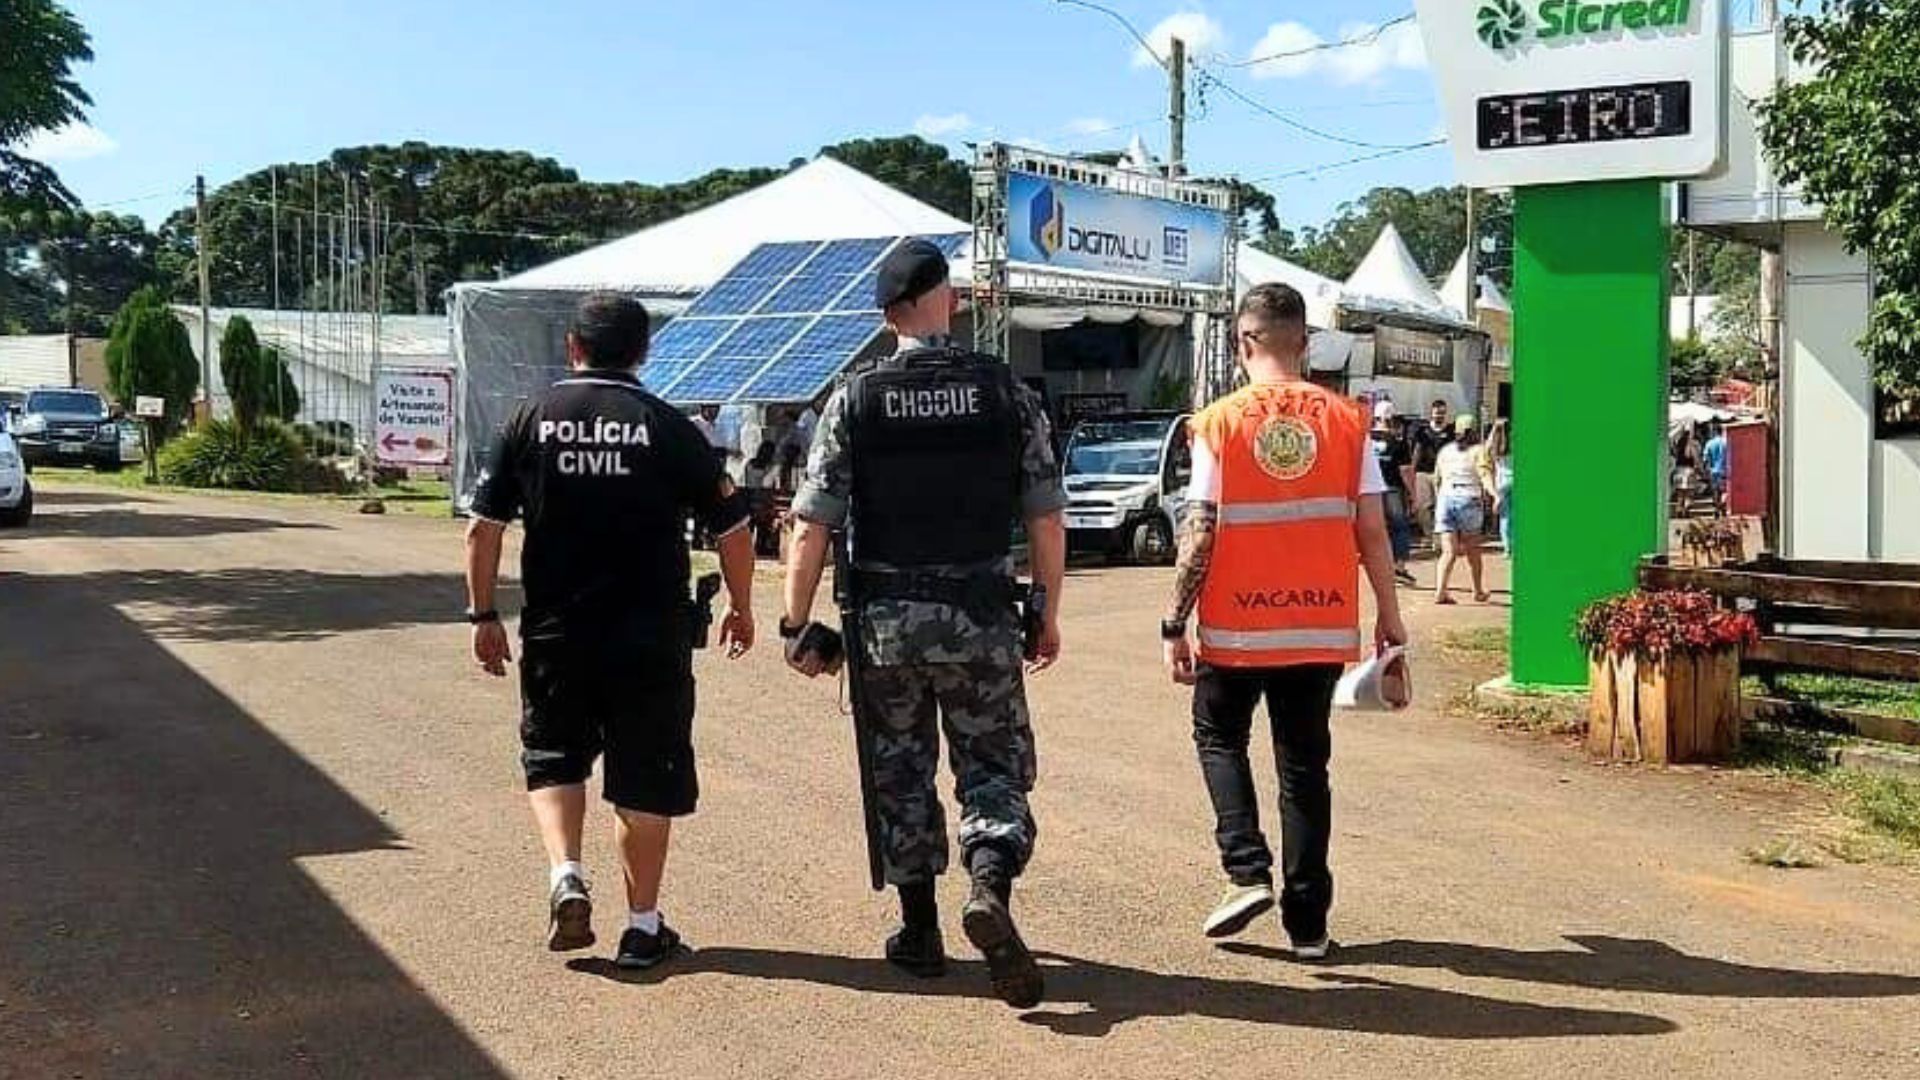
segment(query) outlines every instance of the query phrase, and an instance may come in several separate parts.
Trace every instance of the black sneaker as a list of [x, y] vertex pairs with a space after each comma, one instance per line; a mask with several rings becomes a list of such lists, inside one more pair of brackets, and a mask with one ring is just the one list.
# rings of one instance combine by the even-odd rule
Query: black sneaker
[[976, 883], [963, 910], [962, 923], [967, 937], [985, 955], [994, 992], [1007, 1004], [1018, 1009], [1031, 1009], [1042, 1002], [1044, 991], [1044, 980], [1040, 968], [1020, 937], [1005, 903], [987, 886]]
[[550, 897], [550, 921], [547, 947], [555, 952], [576, 950], [592, 946], [596, 940], [592, 925], [592, 911], [588, 888], [578, 875], [566, 874], [554, 885]]
[[671, 957], [679, 948], [681, 940], [678, 934], [662, 922], [657, 933], [649, 934], [637, 928], [630, 927], [622, 934], [618, 951], [614, 961], [616, 967], [628, 970], [646, 970], [654, 967]]
[[920, 927], [904, 926], [887, 939], [885, 951], [886, 960], [909, 974], [921, 978], [931, 978], [944, 975], [946, 959], [942, 934], [938, 927]]

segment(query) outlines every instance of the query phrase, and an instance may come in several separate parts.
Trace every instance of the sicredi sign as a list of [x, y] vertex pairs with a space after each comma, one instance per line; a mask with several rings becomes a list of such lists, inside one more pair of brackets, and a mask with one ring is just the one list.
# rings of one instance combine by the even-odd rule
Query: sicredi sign
[[1460, 182], [1482, 188], [1616, 179], [1692, 177], [1715, 171], [1722, 159], [1725, 127], [1725, 0], [1417, 0], [1417, 8]]

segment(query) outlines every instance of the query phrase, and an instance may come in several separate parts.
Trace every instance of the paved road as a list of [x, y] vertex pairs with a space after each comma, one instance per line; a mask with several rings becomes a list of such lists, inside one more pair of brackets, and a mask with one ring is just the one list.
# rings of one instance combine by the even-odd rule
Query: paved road
[[[539, 950], [545, 872], [516, 785], [513, 688], [467, 666], [454, 525], [245, 501], [50, 489], [32, 532], [0, 535], [0, 1077], [524, 1077], [1185, 1076], [1920, 1077], [1920, 874], [1881, 866], [1769, 872], [1739, 856], [1806, 805], [1779, 785], [1728, 774], [1594, 769], [1563, 743], [1494, 732], [1437, 707], [1477, 673], [1426, 657], [1423, 707], [1396, 718], [1341, 717], [1337, 730], [1338, 964], [1304, 968], [1281, 957], [1273, 921], [1220, 950], [1195, 931], [1219, 884], [1180, 694], [1157, 678], [1152, 626], [1165, 571], [1076, 572], [1067, 597], [1068, 660], [1033, 688], [1042, 748], [1041, 849], [1018, 900], [1031, 941], [1051, 952], [1050, 1003], [1022, 1016], [993, 1001], [974, 962], [931, 985], [899, 978], [875, 958], [892, 906], [865, 889], [852, 756], [833, 688], [788, 677], [769, 648], [736, 665], [701, 660], [703, 812], [679, 834], [666, 906], [698, 951], [666, 975], [626, 982], [592, 958], [565, 962]], [[1417, 605], [1416, 623], [1495, 621], [1498, 611]], [[588, 856], [611, 897], [617, 874], [601, 818]], [[961, 883], [942, 890], [953, 923]]]

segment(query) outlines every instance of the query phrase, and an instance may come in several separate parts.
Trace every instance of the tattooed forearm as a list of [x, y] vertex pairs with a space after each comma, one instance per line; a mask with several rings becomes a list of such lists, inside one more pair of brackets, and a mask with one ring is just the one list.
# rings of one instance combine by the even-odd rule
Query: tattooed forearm
[[1166, 615], [1168, 621], [1183, 622], [1189, 618], [1196, 604], [1210, 565], [1218, 521], [1218, 507], [1214, 502], [1196, 501], [1188, 503], [1183, 516], [1179, 539], [1174, 591]]

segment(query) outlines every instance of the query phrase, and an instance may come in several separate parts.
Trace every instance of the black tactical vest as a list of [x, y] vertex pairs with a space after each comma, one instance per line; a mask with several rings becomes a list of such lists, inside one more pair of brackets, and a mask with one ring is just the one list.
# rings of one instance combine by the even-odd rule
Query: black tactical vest
[[1007, 556], [1018, 505], [1020, 433], [1009, 366], [989, 356], [950, 349], [920, 349], [904, 353], [853, 377], [848, 392], [853, 481], [852, 536], [855, 559], [904, 567], [981, 562]]

